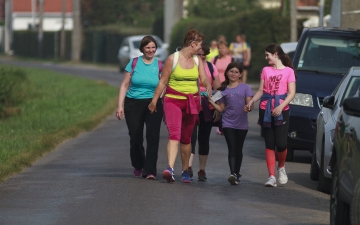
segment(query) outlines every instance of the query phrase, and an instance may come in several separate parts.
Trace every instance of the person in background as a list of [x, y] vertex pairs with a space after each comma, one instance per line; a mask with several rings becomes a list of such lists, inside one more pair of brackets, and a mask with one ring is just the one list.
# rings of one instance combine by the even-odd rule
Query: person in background
[[[189, 162], [189, 169], [190, 177], [193, 178], [193, 171], [192, 166], [196, 145], [197, 140], [198, 142], [199, 166], [198, 177], [198, 181], [206, 181], [207, 179], [205, 169], [208, 157], [210, 147], [209, 144], [209, 140], [211, 132], [214, 122], [214, 116], [216, 120], [215, 110], [207, 100], [207, 95], [206, 88], [200, 84], [201, 104], [202, 107], [199, 114], [199, 125], [195, 124], [191, 139], [192, 151]], [[207, 76], [210, 81], [213, 90], [216, 91], [220, 84], [217, 68], [210, 62], [206, 62], [206, 56], [210, 53], [210, 49], [207, 45], [203, 43], [197, 53], [197, 56], [202, 60], [205, 71]]]
[[237, 35], [236, 36], [236, 41], [231, 43], [229, 47], [230, 52], [235, 61], [242, 63], [244, 62], [244, 58], [246, 57], [246, 46], [243, 42], [242, 36], [239, 34]]
[[242, 42], [245, 47], [246, 45], [246, 54], [244, 56], [243, 69], [242, 82], [245, 83], [247, 82], [248, 69], [249, 71], [251, 64], [251, 48], [250, 44], [246, 42], [246, 37], [243, 33], [241, 36], [242, 38]]
[[[228, 53], [228, 46], [227, 42], [223, 41], [219, 41], [218, 43], [219, 55], [214, 57], [211, 62], [215, 65], [219, 73], [220, 84], [221, 83], [225, 81], [225, 71], [228, 65], [234, 60]], [[219, 126], [216, 131], [217, 134], [222, 135], [221, 126]], [[220, 117], [220, 116], [219, 112], [216, 112], [218, 117]]]
[[259, 113], [259, 119], [258, 123], [263, 129], [266, 151], [265, 149], [266, 160], [269, 176], [265, 186], [270, 187], [276, 187], [275, 168], [276, 164], [275, 149], [277, 154], [278, 164], [278, 180], [280, 184], [286, 184], [288, 180], [288, 177], [285, 170], [285, 163], [287, 151], [287, 137], [289, 122], [289, 104], [295, 95], [296, 89], [295, 81], [296, 81], [293, 65], [291, 60], [288, 55], [284, 53], [281, 47], [277, 44], [272, 43], [265, 47], [265, 58], [268, 62], [269, 66], [264, 67], [261, 74], [259, 88], [251, 101], [247, 105], [248, 109], [252, 108], [255, 102], [260, 100]]
[[[157, 114], [151, 114], [148, 110], [148, 105], [151, 101], [153, 97], [155, 89], [159, 82], [159, 74], [160, 70], [158, 61], [155, 57], [157, 46], [155, 39], [151, 36], [145, 36], [141, 41], [139, 49], [144, 55], [137, 58], [136, 65], [133, 65], [134, 58], [130, 60], [125, 69], [124, 77], [119, 90], [118, 107], [116, 113], [116, 117], [120, 120], [125, 117], [126, 123], [129, 131], [130, 141], [130, 153], [131, 163], [134, 168], [134, 177], [142, 177], [149, 179], [156, 179], [157, 171], [157, 164], [159, 143], [161, 122], [163, 117], [163, 106], [161, 100], [154, 106], [157, 110]], [[143, 135], [144, 125], [146, 125], [146, 153], [143, 145], [144, 139]]]
[[230, 170], [230, 175], [227, 179], [231, 185], [237, 185], [240, 181], [240, 172], [243, 156], [243, 146], [248, 130], [248, 117], [247, 113], [253, 109], [246, 107], [252, 98], [253, 94], [250, 87], [248, 85], [241, 82], [242, 68], [241, 63], [237, 62], [231, 62], [227, 67], [225, 73], [225, 80], [221, 85], [219, 89], [224, 96], [219, 100], [219, 104], [214, 103], [210, 97], [209, 101], [217, 111], [223, 112], [222, 121], [223, 131], [228, 148], [228, 162]]
[[210, 62], [212, 58], [213, 58], [219, 54], [218, 48], [217, 46], [217, 42], [216, 40], [212, 40], [210, 44], [210, 52], [207, 56], [206, 54], [206, 61]]
[[169, 134], [169, 139], [167, 147], [168, 165], [162, 174], [164, 179], [168, 182], [175, 182], [174, 171], [174, 166], [178, 152], [179, 142], [180, 144], [180, 152], [182, 163], [182, 172], [181, 177], [183, 183], [192, 183], [188, 170], [191, 151], [191, 138], [195, 123], [199, 114], [200, 104], [200, 99], [198, 87], [198, 77], [205, 88], [207, 93], [210, 97], [212, 95], [211, 84], [207, 77], [202, 60], [196, 55], [201, 46], [204, 35], [193, 29], [186, 33], [184, 40], [183, 48], [178, 52], [172, 54], [166, 59], [161, 78], [155, 91], [154, 96], [148, 107], [151, 113], [156, 114], [157, 107], [156, 107], [159, 97], [165, 88], [165, 95], [163, 99], [165, 119]]

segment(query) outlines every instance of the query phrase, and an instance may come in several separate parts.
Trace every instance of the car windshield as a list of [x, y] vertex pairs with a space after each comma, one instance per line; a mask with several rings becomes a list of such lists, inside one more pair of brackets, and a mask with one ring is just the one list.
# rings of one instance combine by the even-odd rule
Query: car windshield
[[346, 74], [351, 66], [360, 66], [360, 37], [340, 36], [322, 36], [314, 34], [309, 36], [305, 42], [298, 63], [295, 67], [299, 70], [308, 70], [313, 71], [333, 73], [342, 74]]

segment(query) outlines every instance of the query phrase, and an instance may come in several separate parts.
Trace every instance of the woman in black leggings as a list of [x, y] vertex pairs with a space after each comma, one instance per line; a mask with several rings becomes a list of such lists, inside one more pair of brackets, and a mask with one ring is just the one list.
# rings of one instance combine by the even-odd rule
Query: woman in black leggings
[[276, 163], [275, 150], [278, 158], [278, 180], [280, 184], [287, 184], [288, 178], [285, 169], [285, 163], [287, 151], [287, 135], [289, 123], [289, 104], [294, 97], [296, 91], [294, 70], [290, 58], [285, 54], [280, 46], [276, 44], [269, 44], [265, 49], [265, 57], [268, 62], [269, 66], [264, 67], [261, 74], [261, 78], [259, 88], [253, 99], [250, 102], [247, 107], [253, 107], [254, 102], [260, 100], [259, 113], [259, 124], [263, 129], [266, 148], [265, 153], [269, 176], [265, 186], [270, 187], [277, 187], [275, 172]]

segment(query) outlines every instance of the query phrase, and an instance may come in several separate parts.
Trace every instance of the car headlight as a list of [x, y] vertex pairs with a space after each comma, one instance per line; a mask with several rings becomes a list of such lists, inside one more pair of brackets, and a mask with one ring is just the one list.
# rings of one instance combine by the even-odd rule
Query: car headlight
[[298, 93], [296, 93], [294, 98], [290, 103], [290, 104], [303, 106], [310, 107], [314, 107], [313, 104], [313, 102], [312, 95], [308, 94]]

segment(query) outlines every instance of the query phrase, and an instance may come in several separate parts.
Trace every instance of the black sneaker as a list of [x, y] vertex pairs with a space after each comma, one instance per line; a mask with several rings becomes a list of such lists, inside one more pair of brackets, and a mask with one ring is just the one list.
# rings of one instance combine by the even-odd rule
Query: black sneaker
[[242, 175], [240, 174], [237, 175], [237, 180], [235, 180], [239, 183], [240, 183], [240, 179]]
[[207, 181], [207, 179], [206, 174], [204, 170], [199, 170], [198, 175], [198, 181]]
[[190, 175], [191, 180], [193, 176], [193, 171], [191, 165], [188, 169], [188, 172]]

